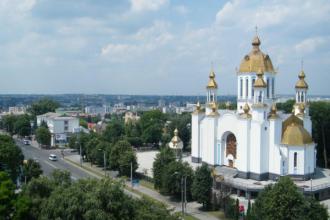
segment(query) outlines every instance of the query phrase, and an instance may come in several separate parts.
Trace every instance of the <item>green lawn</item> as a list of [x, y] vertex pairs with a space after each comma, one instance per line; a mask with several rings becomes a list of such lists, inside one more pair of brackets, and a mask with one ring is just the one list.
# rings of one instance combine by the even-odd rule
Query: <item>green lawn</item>
[[208, 211], [207, 213], [219, 219], [227, 220], [231, 220], [227, 218], [225, 218], [224, 212], [222, 211]]
[[148, 188], [152, 190], [155, 190], [154, 185], [153, 183], [145, 180], [140, 180], [140, 184], [143, 186]]

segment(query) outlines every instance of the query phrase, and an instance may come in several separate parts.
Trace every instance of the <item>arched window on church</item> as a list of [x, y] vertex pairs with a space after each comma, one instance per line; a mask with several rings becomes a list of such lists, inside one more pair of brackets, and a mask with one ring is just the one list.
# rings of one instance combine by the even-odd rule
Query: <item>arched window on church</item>
[[297, 152], [295, 152], [294, 155], [294, 168], [297, 168]]

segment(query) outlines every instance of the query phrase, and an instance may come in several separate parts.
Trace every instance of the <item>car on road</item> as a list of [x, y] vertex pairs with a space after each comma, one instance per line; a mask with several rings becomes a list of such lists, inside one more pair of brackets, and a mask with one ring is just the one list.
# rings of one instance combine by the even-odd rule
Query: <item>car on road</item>
[[50, 154], [49, 156], [49, 160], [53, 161], [57, 161], [57, 156], [54, 154]]
[[24, 145], [30, 145], [30, 140], [26, 139], [23, 140]]

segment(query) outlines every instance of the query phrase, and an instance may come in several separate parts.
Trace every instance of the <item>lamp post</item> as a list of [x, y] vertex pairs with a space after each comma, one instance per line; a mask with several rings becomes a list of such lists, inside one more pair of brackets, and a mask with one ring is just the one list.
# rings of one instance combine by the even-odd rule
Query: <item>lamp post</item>
[[[182, 175], [181, 178], [181, 200], [182, 210], [182, 214], [185, 215], [186, 205], [187, 205], [186, 192], [186, 181], [187, 177], [186, 175]], [[176, 172], [171, 175], [177, 175], [181, 173], [178, 172]]]
[[105, 177], [106, 175], [106, 157], [105, 150], [101, 149], [97, 149], [100, 151], [103, 151], [103, 158], [104, 172]]

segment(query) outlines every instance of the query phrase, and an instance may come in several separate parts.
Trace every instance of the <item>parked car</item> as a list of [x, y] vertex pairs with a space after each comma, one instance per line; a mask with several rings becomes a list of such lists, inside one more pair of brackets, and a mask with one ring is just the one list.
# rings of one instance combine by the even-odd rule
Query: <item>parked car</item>
[[23, 140], [24, 145], [30, 145], [30, 140], [26, 139]]
[[53, 161], [57, 161], [57, 156], [54, 154], [50, 154], [49, 156], [49, 160]]

